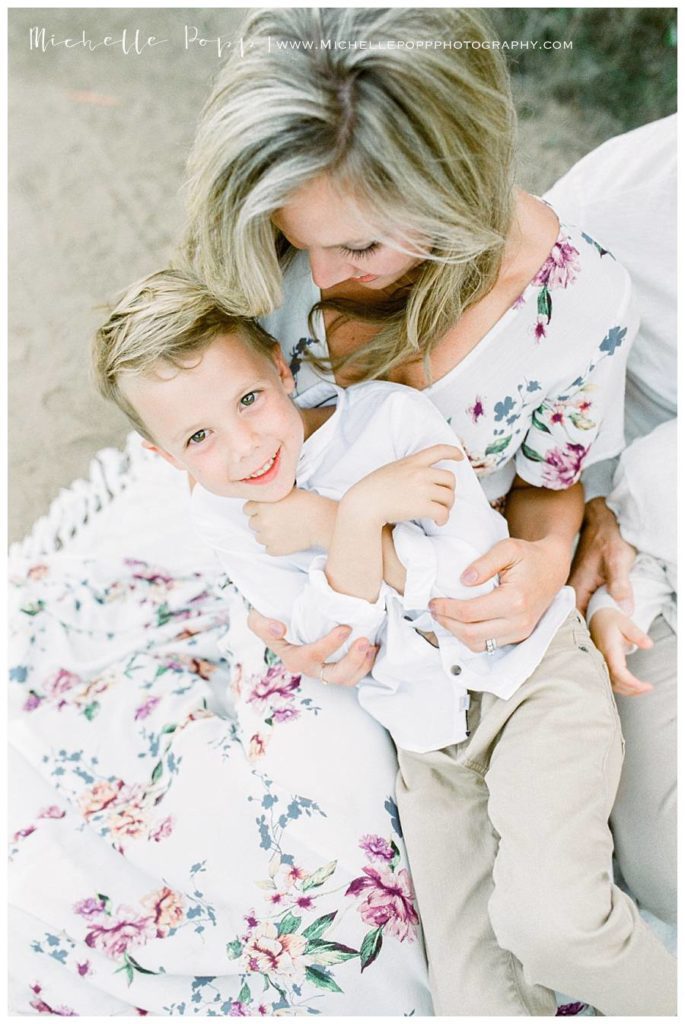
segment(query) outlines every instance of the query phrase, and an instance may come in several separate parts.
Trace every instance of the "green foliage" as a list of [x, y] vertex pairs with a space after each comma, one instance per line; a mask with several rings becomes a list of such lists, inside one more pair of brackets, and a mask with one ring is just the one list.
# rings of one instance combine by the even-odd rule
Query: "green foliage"
[[[488, 13], [500, 40], [538, 40], [538, 49], [513, 49], [508, 52], [515, 88], [520, 75], [531, 81], [541, 97], [549, 96], [590, 116], [593, 109], [609, 110], [625, 131], [671, 113], [676, 109], [676, 8], [623, 7], [618, 8], [497, 8]], [[572, 41], [572, 50], [542, 49], [542, 42]], [[535, 111], [525, 109], [530, 103], [530, 91], [526, 89], [526, 101], [521, 117], [535, 116]]]

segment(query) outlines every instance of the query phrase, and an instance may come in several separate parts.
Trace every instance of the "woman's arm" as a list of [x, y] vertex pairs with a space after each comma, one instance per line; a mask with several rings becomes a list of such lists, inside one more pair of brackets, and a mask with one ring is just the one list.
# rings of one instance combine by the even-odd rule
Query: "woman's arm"
[[498, 575], [500, 585], [489, 594], [466, 601], [439, 599], [431, 603], [431, 611], [438, 621], [474, 651], [482, 650], [486, 639], [495, 639], [499, 645], [518, 642], [529, 636], [561, 587], [567, 580], [571, 562], [572, 544], [583, 517], [583, 485], [576, 484], [566, 490], [554, 490], [535, 487], [517, 477], [508, 497], [505, 513], [512, 537], [498, 543], [486, 554], [472, 563], [463, 573], [461, 579], [468, 587], [480, 584]]

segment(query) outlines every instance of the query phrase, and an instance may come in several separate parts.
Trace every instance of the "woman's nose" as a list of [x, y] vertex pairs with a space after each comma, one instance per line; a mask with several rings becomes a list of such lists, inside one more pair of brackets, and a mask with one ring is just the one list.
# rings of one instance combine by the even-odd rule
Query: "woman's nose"
[[334, 251], [318, 250], [309, 250], [309, 257], [312, 276], [315, 284], [322, 289], [329, 288], [351, 277], [351, 269], [347, 261]]

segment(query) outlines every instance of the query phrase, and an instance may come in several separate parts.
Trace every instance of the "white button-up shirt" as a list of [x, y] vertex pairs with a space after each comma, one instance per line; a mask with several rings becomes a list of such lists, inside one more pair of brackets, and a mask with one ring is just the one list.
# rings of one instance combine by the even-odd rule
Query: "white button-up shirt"
[[[217, 496], [196, 485], [191, 506], [197, 530], [215, 550], [226, 573], [251, 604], [263, 614], [287, 623], [289, 640], [302, 643], [314, 641], [341, 622], [354, 630], [339, 656], [362, 634], [381, 646], [373, 670], [358, 686], [359, 702], [388, 729], [399, 746], [416, 751], [437, 750], [467, 737], [468, 690], [487, 691], [507, 700], [539, 664], [555, 632], [574, 607], [574, 592], [567, 586], [560, 591], [530, 637], [521, 643], [500, 647], [492, 654], [475, 653], [432, 619], [426, 605], [432, 597], [470, 598], [491, 591], [495, 582], [468, 588], [459, 582], [461, 574], [470, 563], [508, 535], [505, 519], [491, 508], [468, 459], [438, 463], [456, 476], [456, 499], [447, 524], [441, 528], [428, 518], [395, 526], [393, 535], [397, 554], [407, 573], [404, 595], [384, 583], [375, 603], [333, 591], [325, 575], [326, 553], [316, 548], [285, 556], [268, 556], [249, 528], [242, 500]], [[377, 468], [439, 443], [457, 445], [456, 436], [431, 401], [416, 390], [384, 382], [370, 382], [342, 389], [326, 383], [310, 388], [296, 399], [304, 408], [336, 403], [335, 413], [303, 444], [297, 471], [296, 486], [338, 500], [352, 485]], [[440, 645], [437, 649], [416, 630], [435, 633]]]

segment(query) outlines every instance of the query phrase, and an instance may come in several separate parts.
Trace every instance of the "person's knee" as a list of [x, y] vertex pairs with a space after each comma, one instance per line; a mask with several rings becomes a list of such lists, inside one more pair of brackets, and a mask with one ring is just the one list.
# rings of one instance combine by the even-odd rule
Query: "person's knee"
[[529, 982], [553, 988], [558, 987], [568, 965], [578, 967], [587, 958], [592, 959], [596, 939], [602, 927], [601, 915], [583, 914], [578, 907], [572, 907], [570, 900], [559, 900], [559, 892], [547, 898], [541, 890], [527, 898], [512, 891], [504, 892], [496, 889], [489, 902], [489, 913], [493, 931], [500, 947], [512, 953], [521, 964]]
[[642, 815], [638, 815], [633, 802], [618, 800], [612, 815], [612, 830], [614, 835], [616, 855], [621, 874], [628, 888], [640, 906], [646, 909], [668, 924], [675, 924], [677, 909], [677, 841], [675, 785], [667, 798], [642, 804]]

